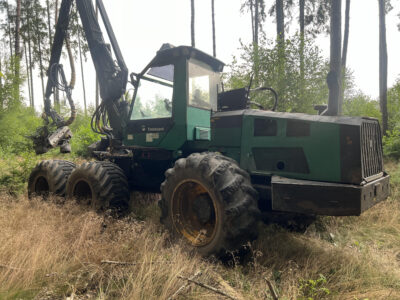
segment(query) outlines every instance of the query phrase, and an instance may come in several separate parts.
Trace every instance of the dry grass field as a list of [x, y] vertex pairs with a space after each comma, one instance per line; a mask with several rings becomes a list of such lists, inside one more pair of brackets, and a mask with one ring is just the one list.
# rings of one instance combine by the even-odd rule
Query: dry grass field
[[[303, 233], [290, 232], [277, 226], [260, 224], [260, 238], [249, 246], [249, 253], [242, 262], [235, 260], [226, 265], [215, 259], [204, 259], [184, 249], [183, 245], [171, 242], [158, 221], [159, 213], [154, 196], [137, 194], [131, 195], [134, 202], [132, 215], [119, 220], [87, 211], [72, 203], [58, 204], [53, 201], [28, 200], [25, 196], [13, 197], [3, 193], [0, 200], [0, 299], [167, 299], [186, 282], [176, 276], [190, 277], [198, 271], [202, 272], [197, 280], [219, 289], [235, 299], [273, 299], [267, 284], [267, 280], [272, 283], [280, 299], [400, 299], [400, 171], [398, 163], [388, 163], [387, 167], [392, 175], [392, 195], [389, 200], [379, 204], [359, 217], [321, 217]], [[191, 283], [176, 299], [230, 299]], [[128, 265], [101, 263], [106, 260], [132, 263]]]

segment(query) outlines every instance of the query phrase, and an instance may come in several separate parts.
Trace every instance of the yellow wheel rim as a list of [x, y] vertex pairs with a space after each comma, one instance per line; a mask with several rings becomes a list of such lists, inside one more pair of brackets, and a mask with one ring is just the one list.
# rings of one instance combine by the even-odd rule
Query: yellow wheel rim
[[193, 179], [186, 179], [179, 183], [173, 191], [171, 210], [172, 221], [177, 232], [181, 234], [192, 246], [199, 247], [205, 246], [212, 242], [215, 236], [217, 227], [219, 222], [219, 218], [217, 204], [215, 197], [200, 181]]

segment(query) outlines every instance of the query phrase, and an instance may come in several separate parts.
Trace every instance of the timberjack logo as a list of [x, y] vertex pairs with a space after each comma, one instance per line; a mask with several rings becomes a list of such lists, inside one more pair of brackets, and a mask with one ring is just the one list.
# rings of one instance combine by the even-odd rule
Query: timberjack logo
[[147, 131], [154, 132], [160, 132], [164, 131], [164, 128], [152, 128], [148, 127], [147, 130]]

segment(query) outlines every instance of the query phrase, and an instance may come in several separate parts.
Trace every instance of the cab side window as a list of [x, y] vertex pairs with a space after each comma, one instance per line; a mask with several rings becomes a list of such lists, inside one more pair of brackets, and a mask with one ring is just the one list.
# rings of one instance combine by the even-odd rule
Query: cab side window
[[188, 64], [189, 78], [189, 95], [188, 104], [195, 107], [209, 110], [214, 107], [214, 102], [216, 105], [217, 95], [217, 88], [219, 81], [219, 75], [213, 72], [210, 68], [204, 64], [195, 60], [191, 60]]

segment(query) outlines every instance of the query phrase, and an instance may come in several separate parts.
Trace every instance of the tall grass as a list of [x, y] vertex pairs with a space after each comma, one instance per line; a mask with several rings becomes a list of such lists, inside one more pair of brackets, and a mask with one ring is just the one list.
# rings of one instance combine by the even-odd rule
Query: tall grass
[[[138, 193], [132, 196], [134, 202], [132, 215], [118, 221], [106, 215], [99, 215], [71, 203], [62, 206], [36, 199], [31, 201], [22, 196], [17, 198], [5, 195], [0, 197], [0, 299], [63, 299], [72, 295], [77, 299], [167, 299], [184, 283], [177, 275], [190, 276], [200, 269], [202, 273], [198, 280], [221, 289], [240, 299], [272, 299], [265, 280], [271, 281], [282, 299], [400, 299], [400, 195], [396, 186], [392, 186], [393, 193], [390, 199], [377, 205], [359, 217], [321, 217], [303, 233], [290, 232], [275, 225], [260, 225], [261, 237], [248, 246], [249, 252], [244, 261], [235, 260], [227, 265], [212, 259], [204, 259], [186, 250], [183, 244], [171, 242], [168, 235], [158, 222], [159, 212], [153, 196], [143, 200]], [[177, 299], [224, 299], [224, 297], [193, 285]], [[136, 263], [132, 265], [117, 265], [101, 263], [102, 259]], [[389, 167], [397, 180], [397, 164], [391, 163]]]

